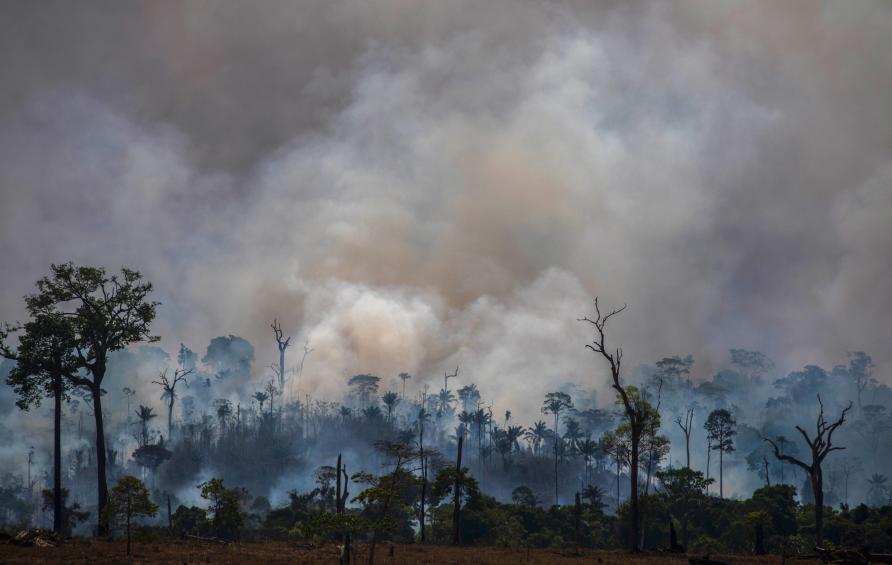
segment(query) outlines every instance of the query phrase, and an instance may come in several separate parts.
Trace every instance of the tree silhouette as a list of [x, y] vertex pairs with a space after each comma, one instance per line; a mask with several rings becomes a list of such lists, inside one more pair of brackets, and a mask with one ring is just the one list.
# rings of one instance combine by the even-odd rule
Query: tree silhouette
[[735, 429], [736, 421], [728, 410], [724, 409], [718, 409], [712, 411], [709, 415], [704, 425], [710, 441], [711, 449], [718, 451], [720, 458], [720, 498], [723, 498], [723, 453], [735, 451], [733, 437], [737, 433]]
[[859, 410], [862, 405], [862, 394], [868, 385], [872, 380], [872, 374], [875, 367], [871, 357], [862, 351], [848, 353], [849, 361], [849, 371], [856, 387], [858, 404]]
[[165, 369], [159, 376], [160, 380], [151, 382], [162, 387], [162, 392], [161, 399], [168, 401], [168, 439], [172, 439], [172, 415], [175, 401], [177, 397], [176, 392], [177, 385], [182, 382], [188, 386], [187, 376], [192, 373], [192, 369], [186, 369], [176, 368], [172, 377], [168, 377], [168, 373]]
[[845, 449], [845, 447], [832, 445], [832, 439], [833, 433], [844, 424], [847, 413], [851, 410], [852, 406], [851, 402], [842, 410], [838, 418], [832, 423], [827, 422], [824, 415], [824, 405], [818, 394], [818, 401], [820, 408], [816, 424], [815, 436], [810, 437], [804, 429], [797, 425], [796, 429], [802, 436], [811, 451], [811, 459], [808, 463], [790, 455], [782, 453], [774, 440], [763, 437], [773, 448], [776, 458], [786, 461], [800, 467], [809, 475], [814, 499], [815, 519], [815, 546], [821, 546], [823, 539], [823, 483], [822, 464], [824, 460], [831, 452]]
[[530, 442], [534, 455], [539, 455], [540, 453], [541, 446], [546, 437], [548, 432], [547, 425], [544, 421], [540, 420], [533, 424], [525, 433], [525, 438]]
[[153, 408], [141, 404], [136, 411], [137, 418], [140, 422], [140, 439], [139, 443], [140, 447], [147, 445], [149, 441], [148, 422], [158, 416], [154, 412]]
[[400, 397], [394, 391], [389, 391], [382, 396], [382, 401], [387, 409], [388, 419], [392, 424], [393, 420], [393, 414], [394, 410], [400, 401]]
[[[71, 380], [78, 369], [78, 361], [74, 352], [75, 337], [73, 328], [68, 320], [56, 313], [41, 314], [38, 309], [32, 309], [26, 300], [26, 305], [33, 318], [18, 329], [7, 326], [0, 328], [0, 356], [17, 362], [7, 377], [7, 382], [19, 397], [15, 404], [21, 409], [27, 411], [32, 407], [39, 407], [44, 396], [51, 396], [54, 402], [53, 451], [53, 531], [61, 535], [65, 526], [63, 518], [64, 505], [61, 481], [62, 453], [61, 448], [61, 429], [62, 401], [67, 398]], [[19, 338], [19, 346], [14, 350], [5, 343], [11, 332], [23, 331]]]
[[398, 376], [399, 378], [402, 382], [402, 396], [405, 397], [405, 392], [406, 382], [412, 378], [410, 374], [405, 372], [401, 372]]
[[594, 301], [595, 311], [595, 319], [584, 317], [580, 320], [593, 326], [595, 333], [592, 343], [586, 344], [587, 348], [600, 355], [608, 363], [611, 373], [613, 387], [620, 399], [629, 425], [630, 437], [630, 482], [631, 486], [630, 517], [631, 522], [629, 547], [631, 552], [639, 552], [639, 542], [640, 518], [638, 496], [638, 474], [640, 441], [648, 421], [648, 407], [632, 399], [621, 382], [621, 365], [623, 353], [621, 347], [611, 351], [606, 347], [606, 330], [609, 319], [625, 310], [626, 306], [602, 315], [597, 296]]
[[349, 379], [348, 384], [355, 392], [359, 399], [362, 408], [367, 407], [372, 396], [376, 394], [378, 389], [379, 377], [369, 374], [361, 374], [353, 376]]
[[694, 411], [693, 406], [686, 409], [685, 415], [683, 421], [681, 417], [676, 417], [675, 423], [682, 429], [685, 438], [686, 456], [686, 467], [690, 470], [690, 461], [691, 457], [690, 446], [690, 438], [693, 427], [692, 426]]
[[258, 391], [253, 394], [252, 398], [257, 401], [260, 407], [260, 412], [263, 413], [263, 406], [265, 402], [269, 399], [269, 395], [262, 391]]
[[458, 398], [461, 401], [463, 410], [469, 412], [474, 412], [477, 408], [477, 404], [480, 400], [481, 396], [475, 384], [472, 383], [460, 388], [457, 392]]
[[562, 392], [551, 392], [546, 394], [542, 409], [542, 413], [554, 415], [554, 473], [555, 495], [555, 505], [559, 504], [559, 484], [558, 457], [562, 446], [561, 437], [559, 431], [559, 425], [560, 413], [566, 409], [570, 409], [573, 405], [571, 397], [567, 394]]
[[874, 472], [868, 480], [868, 490], [866, 498], [869, 504], [876, 506], [882, 506], [888, 502], [888, 490], [885, 485], [888, 480], [887, 476]]
[[[37, 284], [38, 293], [27, 298], [39, 314], [60, 314], [71, 323], [75, 335], [74, 344], [79, 366], [88, 372], [87, 376], [79, 375], [67, 378], [70, 383], [89, 392], [94, 415], [96, 435], [97, 491], [98, 508], [104, 508], [108, 499], [107, 468], [107, 456], [102, 405], [103, 383], [106, 373], [109, 354], [141, 341], [157, 341], [159, 337], [150, 335], [150, 324], [154, 320], [158, 303], [147, 299], [153, 285], [143, 281], [139, 272], [122, 267], [120, 275], [107, 275], [103, 268], [80, 266], [68, 263], [51, 266], [51, 275], [40, 279]], [[107, 527], [100, 515], [98, 532], [103, 535], [107, 532]]]
[[284, 393], [285, 379], [285, 351], [290, 345], [291, 336], [285, 338], [281, 325], [275, 318], [270, 327], [273, 330], [279, 354], [279, 362], [277, 370], [276, 370], [279, 382], [279, 389], [280, 393]]

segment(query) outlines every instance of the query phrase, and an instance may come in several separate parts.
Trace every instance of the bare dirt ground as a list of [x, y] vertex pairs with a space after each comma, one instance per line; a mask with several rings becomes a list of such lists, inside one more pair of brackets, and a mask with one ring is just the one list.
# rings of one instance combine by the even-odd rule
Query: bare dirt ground
[[[688, 564], [688, 556], [656, 554], [644, 554], [632, 556], [617, 552], [585, 550], [578, 556], [573, 549], [517, 549], [478, 547], [459, 548], [427, 545], [397, 545], [381, 544], [376, 551], [376, 562], [383, 565], [422, 564], [488, 564], [537, 565], [594, 563], [607, 565], [626, 564]], [[218, 563], [223, 564], [250, 563], [256, 565], [271, 563], [337, 564], [339, 550], [337, 546], [327, 545], [313, 547], [284, 542], [248, 542], [239, 544], [223, 545], [206, 542], [173, 540], [154, 543], [134, 543], [133, 563], [163, 563], [180, 564]], [[75, 539], [56, 547], [20, 547], [0, 544], [0, 564], [27, 563], [127, 563], [125, 542], [90, 539]], [[781, 563], [780, 556], [711, 556], [714, 559], [733, 565]], [[357, 563], [367, 563], [366, 546], [359, 546], [356, 553]], [[811, 561], [796, 561], [797, 565], [806, 565]]]

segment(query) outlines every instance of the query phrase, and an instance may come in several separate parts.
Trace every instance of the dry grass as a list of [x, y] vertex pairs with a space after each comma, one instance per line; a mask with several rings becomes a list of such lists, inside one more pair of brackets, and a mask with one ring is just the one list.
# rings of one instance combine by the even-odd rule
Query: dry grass
[[[538, 549], [531, 550], [483, 547], [458, 548], [426, 545], [397, 545], [381, 544], [376, 551], [376, 562], [382, 565], [423, 564], [524, 564], [547, 565], [557, 563], [640, 564], [687, 564], [687, 557], [678, 555], [646, 554], [632, 556], [617, 552], [586, 550], [580, 555], [576, 555], [574, 550]], [[224, 563], [228, 564], [247, 563], [258, 565], [269, 563], [287, 563], [330, 564], [337, 563], [339, 549], [335, 546], [303, 547], [298, 544], [282, 542], [244, 543], [236, 545], [222, 545], [206, 542], [172, 540], [161, 543], [134, 543], [134, 563]], [[127, 563], [124, 541], [104, 541], [93, 539], [76, 539], [57, 547], [43, 548], [0, 545], [0, 564], [17, 563]], [[779, 556], [713, 556], [730, 565], [781, 563]], [[357, 556], [357, 563], [365, 564], [367, 559], [366, 546], [359, 546]], [[796, 561], [797, 564], [807, 565], [808, 561]]]

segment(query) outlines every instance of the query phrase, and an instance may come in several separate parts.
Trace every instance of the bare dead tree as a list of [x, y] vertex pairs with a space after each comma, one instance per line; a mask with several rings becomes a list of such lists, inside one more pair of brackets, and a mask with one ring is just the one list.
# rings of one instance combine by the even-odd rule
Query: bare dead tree
[[601, 356], [608, 364], [611, 372], [612, 386], [621, 400], [630, 429], [630, 481], [631, 482], [629, 548], [632, 553], [639, 552], [640, 513], [638, 491], [638, 479], [640, 442], [649, 418], [647, 405], [638, 398], [633, 399], [620, 380], [623, 351], [620, 347], [610, 351], [606, 344], [606, 328], [610, 319], [625, 310], [627, 306], [602, 314], [597, 296], [594, 300], [595, 318], [584, 317], [579, 320], [587, 323], [594, 327], [595, 333], [591, 344], [586, 344], [586, 348]]
[[[302, 375], [302, 373], [307, 356], [315, 350], [309, 347], [309, 340], [305, 340], [304, 350], [297, 372], [297, 379], [299, 380]], [[292, 388], [292, 395], [293, 393], [293, 386]]]
[[280, 323], [275, 318], [274, 321], [271, 325], [277, 345], [279, 353], [279, 365], [278, 369], [279, 387], [280, 394], [284, 392], [285, 366], [285, 352], [290, 344], [291, 336], [284, 338], [284, 334]]
[[690, 438], [693, 427], [692, 428], [692, 423], [694, 412], [693, 406], [686, 409], [684, 420], [680, 417], [676, 418], [675, 422], [682, 430], [685, 436], [686, 450], [686, 467], [690, 470]]
[[459, 366], [456, 366], [456, 367], [455, 371], [451, 374], [444, 372], [444, 389], [448, 391], [448, 381], [449, 379], [457, 377], [459, 372]]
[[188, 386], [187, 376], [193, 372], [193, 369], [184, 369], [176, 368], [172, 377], [168, 377], [168, 373], [166, 369], [158, 376], [160, 380], [152, 381], [153, 384], [159, 384], [162, 388], [162, 400], [167, 400], [168, 404], [168, 438], [172, 440], [172, 414], [176, 397], [176, 388], [179, 383], [184, 383]]
[[790, 455], [782, 453], [775, 441], [763, 436], [763, 440], [771, 445], [778, 460], [785, 461], [798, 466], [809, 474], [814, 498], [815, 518], [815, 545], [820, 547], [823, 540], [823, 484], [822, 463], [830, 452], [846, 449], [842, 446], [833, 446], [832, 441], [832, 435], [845, 421], [846, 415], [851, 410], [853, 403], [849, 402], [848, 406], [844, 408], [837, 419], [833, 423], [828, 423], [824, 415], [824, 406], [819, 395], [817, 396], [820, 408], [816, 423], [816, 432], [814, 437], [809, 437], [808, 433], [800, 426], [795, 426], [796, 430], [800, 433], [809, 447], [811, 454], [811, 462], [808, 463]]
[[458, 438], [457, 449], [457, 459], [455, 472], [453, 510], [453, 518], [452, 541], [453, 545], [459, 545], [461, 538], [461, 494], [463, 473], [462, 470], [462, 457], [463, 437], [461, 434]]

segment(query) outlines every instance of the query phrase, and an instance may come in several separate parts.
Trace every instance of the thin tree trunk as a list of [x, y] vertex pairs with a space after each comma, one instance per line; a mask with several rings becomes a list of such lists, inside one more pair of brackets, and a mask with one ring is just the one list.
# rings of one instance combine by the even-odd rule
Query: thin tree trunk
[[279, 364], [280, 390], [284, 392], [284, 384], [285, 362], [285, 350], [280, 346], [279, 351], [280, 349]]
[[724, 450], [723, 449], [719, 449], [720, 457], [720, 499], [723, 499], [723, 454]]
[[92, 390], [92, 394], [96, 432], [96, 454], [97, 476], [97, 513], [98, 519], [97, 535], [104, 536], [108, 534], [108, 527], [107, 522], [103, 517], [103, 511], [105, 508], [108, 500], [106, 447], [104, 433], [103, 417], [101, 405], [101, 386], [97, 383]]
[[61, 478], [62, 457], [61, 450], [61, 421], [62, 399], [62, 379], [61, 375], [54, 375], [53, 380], [54, 404], [54, 456], [53, 479], [53, 509], [54, 513], [53, 522], [53, 531], [57, 534], [62, 534], [63, 524], [63, 512]]
[[634, 425], [632, 428], [631, 470], [630, 468], [631, 498], [630, 506], [631, 512], [630, 551], [636, 554], [639, 550], [638, 539], [640, 528], [639, 520], [638, 489], [638, 471], [639, 459], [640, 431], [637, 432]]
[[173, 395], [174, 393], [172, 389], [170, 393], [171, 394], [171, 398], [169, 402], [168, 411], [168, 442], [172, 441], [172, 413], [174, 405], [174, 399]]
[[812, 485], [815, 508], [815, 546], [821, 547], [823, 540], [823, 488], [822, 471], [818, 465], [811, 472]]
[[127, 536], [127, 555], [130, 556], [131, 554], [131, 512], [132, 514], [130, 496], [128, 493], [127, 510], [126, 524]]
[[461, 469], [462, 457], [463, 438], [460, 434], [458, 440], [456, 469], [456, 473], [454, 485], [454, 499], [453, 520], [452, 543], [459, 546], [461, 537], [461, 526], [460, 507], [461, 503], [462, 473]]
[[[425, 510], [427, 483], [427, 471], [426, 462], [424, 456], [422, 455], [421, 459], [422, 473], [422, 483], [420, 505], [420, 539], [422, 543], [426, 542], [426, 517]], [[423, 454], [423, 423], [419, 427], [419, 451]]]

